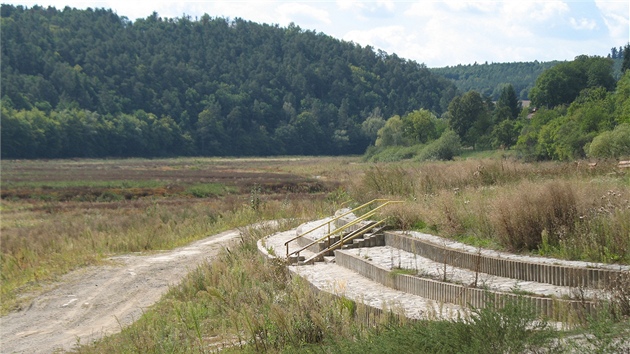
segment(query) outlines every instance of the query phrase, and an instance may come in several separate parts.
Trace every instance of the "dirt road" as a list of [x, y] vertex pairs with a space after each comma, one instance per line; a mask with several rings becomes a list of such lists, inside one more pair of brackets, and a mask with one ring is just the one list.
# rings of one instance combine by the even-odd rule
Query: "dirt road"
[[69, 350], [79, 342], [84, 344], [101, 337], [118, 331], [140, 317], [144, 309], [155, 303], [166, 291], [172, 285], [179, 283], [184, 276], [198, 265], [218, 254], [222, 248], [238, 240], [240, 233], [234, 229], [193, 243], [187, 246], [173, 250], [145, 256], [128, 255], [111, 258], [115, 265], [85, 268], [68, 274], [56, 285], [34, 298], [28, 307], [0, 318], [0, 353], [49, 353], [61, 350]]

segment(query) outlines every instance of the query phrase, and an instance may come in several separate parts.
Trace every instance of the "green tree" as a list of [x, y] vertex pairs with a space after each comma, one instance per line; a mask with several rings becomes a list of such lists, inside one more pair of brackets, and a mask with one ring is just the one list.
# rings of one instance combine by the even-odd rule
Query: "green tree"
[[623, 54], [623, 60], [621, 69], [622, 75], [626, 73], [626, 71], [630, 69], [630, 44], [628, 44], [624, 47]]
[[35, 136], [31, 122], [27, 120], [25, 116], [8, 107], [3, 104], [2, 107], [0, 125], [2, 157], [5, 158], [9, 157], [14, 158], [30, 158], [35, 156], [35, 150], [32, 144], [35, 140]]
[[405, 145], [406, 141], [404, 137], [404, 131], [403, 122], [400, 116], [396, 115], [388, 119], [383, 127], [378, 132], [378, 136], [374, 146], [381, 147], [398, 146]]
[[448, 114], [450, 127], [459, 135], [463, 143], [474, 147], [481, 135], [485, 134], [490, 125], [490, 112], [482, 96], [477, 91], [471, 91], [466, 93], [462, 96], [458, 96], [453, 99], [449, 105]]
[[500, 114], [496, 114], [495, 122], [499, 122], [505, 119], [516, 119], [522, 111], [522, 105], [518, 98], [514, 89], [512, 85], [510, 83], [502, 89], [499, 99], [496, 104], [495, 112], [501, 112]]
[[583, 89], [601, 86], [608, 90], [613, 90], [615, 82], [612, 72], [613, 61], [607, 58], [597, 57], [579, 56], [573, 61], [559, 64], [543, 72], [536, 81], [536, 84], [529, 94], [533, 105], [537, 107], [554, 107], [558, 105], [564, 104], [568, 105], [576, 98]]
[[513, 120], [507, 119], [495, 125], [491, 133], [492, 143], [493, 148], [499, 148], [508, 149], [516, 144], [519, 136], [522, 129], [522, 122]]
[[423, 144], [438, 138], [441, 133], [438, 126], [439, 126], [438, 120], [433, 113], [425, 109], [416, 110], [402, 117], [404, 135], [410, 142]]
[[199, 144], [198, 151], [205, 156], [220, 156], [225, 154], [224, 144], [228, 142], [227, 135], [222, 121], [220, 105], [213, 100], [199, 115], [196, 125], [196, 137]]
[[630, 71], [626, 70], [625, 73], [617, 83], [617, 88], [612, 98], [614, 102], [615, 108], [614, 115], [618, 124], [625, 123], [630, 123]]
[[383, 118], [380, 108], [376, 106], [369, 115], [361, 124], [361, 131], [365, 137], [367, 137], [371, 142], [375, 142], [378, 136], [378, 131], [384, 126], [386, 122]]
[[416, 159], [421, 160], [452, 160], [453, 158], [461, 153], [461, 142], [457, 133], [449, 129], [443, 132], [441, 136], [438, 139], [431, 142], [424, 148]]

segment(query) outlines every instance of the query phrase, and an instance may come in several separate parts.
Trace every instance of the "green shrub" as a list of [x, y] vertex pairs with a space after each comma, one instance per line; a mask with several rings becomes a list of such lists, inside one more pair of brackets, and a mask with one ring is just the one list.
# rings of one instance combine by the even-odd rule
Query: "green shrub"
[[223, 195], [228, 190], [224, 185], [215, 183], [206, 183], [204, 184], [198, 184], [191, 186], [187, 188], [185, 194], [187, 194], [197, 198], [205, 198], [215, 196]]
[[440, 138], [426, 145], [419, 155], [415, 159], [421, 161], [428, 160], [452, 160], [453, 158], [461, 153], [461, 141], [459, 136], [452, 130], [446, 130]]
[[352, 353], [509, 353], [540, 352], [543, 348], [550, 349], [555, 346], [550, 340], [557, 334], [543, 321], [537, 321], [531, 309], [516, 300], [509, 302], [503, 307], [490, 303], [483, 309], [474, 309], [470, 318], [460, 318], [450, 321], [421, 321], [405, 326], [391, 326], [380, 332], [374, 332], [371, 336], [355, 341], [348, 340], [340, 341], [331, 345], [325, 350], [318, 348], [317, 352]]
[[626, 156], [630, 156], [630, 124], [625, 123], [620, 125], [619, 125], [613, 130], [604, 132], [595, 137], [589, 146], [587, 148], [589, 157], [608, 158], [618, 158]]

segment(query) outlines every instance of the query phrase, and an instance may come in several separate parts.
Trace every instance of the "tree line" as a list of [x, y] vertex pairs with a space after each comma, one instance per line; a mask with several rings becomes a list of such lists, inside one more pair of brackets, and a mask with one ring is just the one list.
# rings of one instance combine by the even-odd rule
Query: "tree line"
[[[461, 92], [476, 91], [482, 95], [491, 97], [495, 101], [498, 99], [503, 89], [508, 85], [512, 85], [519, 99], [524, 100], [529, 100], [530, 90], [535, 86], [536, 80], [543, 72], [558, 64], [567, 63], [562, 61], [554, 61], [544, 62], [535, 61], [531, 62], [489, 63], [477, 64], [479, 63], [451, 66], [439, 68], [430, 68], [431, 72], [438, 74], [452, 80]], [[612, 50], [606, 57], [613, 59], [613, 76], [617, 81], [621, 76], [621, 69], [624, 53], [623, 47], [615, 48], [610, 49]]]
[[534, 62], [495, 63], [471, 64], [451, 66], [440, 68], [430, 68], [431, 72], [441, 75], [453, 81], [457, 87], [462, 92], [475, 91], [484, 96], [490, 96], [494, 101], [498, 99], [503, 89], [508, 85], [512, 86], [520, 100], [527, 100], [531, 89], [534, 85], [537, 77], [544, 71], [560, 63], [559, 61], [543, 62], [534, 61]]
[[416, 109], [426, 109], [440, 116], [458, 91], [450, 80], [431, 73], [424, 65], [382, 51], [335, 39], [322, 33], [304, 30], [293, 24], [283, 29], [277, 25], [259, 24], [241, 19], [213, 18], [206, 14], [200, 18], [162, 18], [156, 12], [146, 18], [132, 21], [106, 9], [63, 9], [1, 5], [2, 59], [2, 158], [202, 155], [207, 156], [225, 156], [295, 154], [361, 154], [377, 137], [366, 121], [398, 114], [403, 115]]
[[513, 86], [509, 84], [502, 89], [497, 101], [474, 90], [455, 96], [442, 116], [437, 116], [426, 110], [420, 110], [401, 116], [395, 115], [386, 120], [377, 132], [377, 141], [367, 151], [366, 158], [371, 160], [430, 159], [449, 159], [461, 152], [463, 148], [483, 149], [498, 148], [516, 150], [521, 157], [528, 160], [569, 160], [587, 157], [606, 158], [617, 158], [630, 157], [630, 44], [624, 48], [625, 54], [621, 69], [625, 74], [616, 82], [613, 73], [613, 59], [595, 56], [577, 56], [574, 61], [560, 63], [541, 72], [530, 92], [531, 106], [524, 108]]

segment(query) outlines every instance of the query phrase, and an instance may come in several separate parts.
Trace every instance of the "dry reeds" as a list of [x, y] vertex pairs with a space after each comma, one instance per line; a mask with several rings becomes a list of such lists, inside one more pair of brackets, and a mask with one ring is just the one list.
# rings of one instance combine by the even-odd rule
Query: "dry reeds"
[[[527, 252], [535, 251], [541, 254], [563, 258], [593, 261], [630, 263], [630, 190], [626, 177], [610, 164], [602, 163], [593, 168], [577, 163], [555, 163], [527, 164], [510, 160], [476, 160], [429, 164], [380, 166], [371, 170], [353, 185], [352, 195], [361, 200], [378, 197], [401, 198], [407, 201], [404, 205], [390, 207], [386, 213], [398, 221], [396, 225], [404, 229], [414, 229], [471, 242], [477, 245], [495, 244], [508, 251]], [[389, 187], [376, 189], [376, 185]]]

